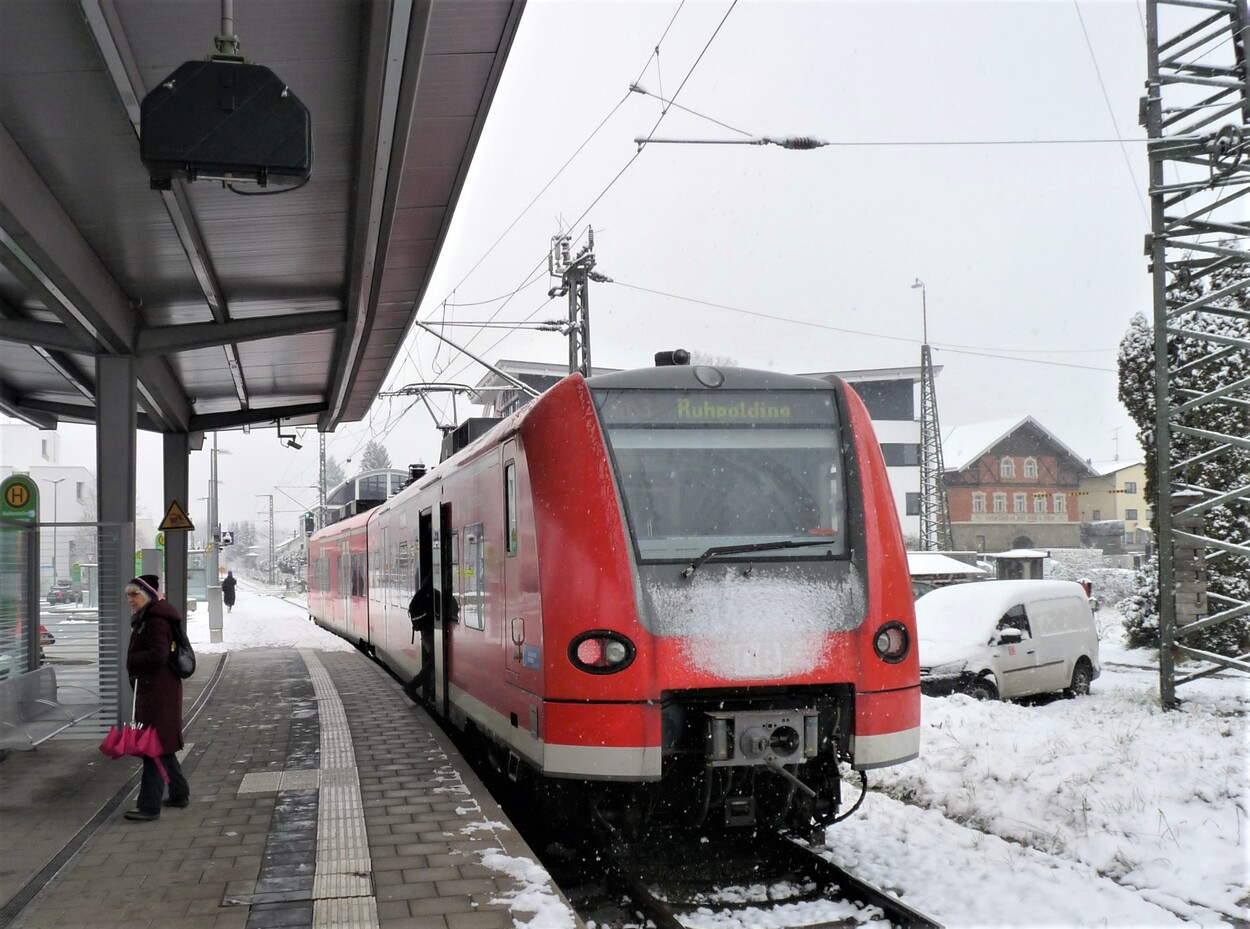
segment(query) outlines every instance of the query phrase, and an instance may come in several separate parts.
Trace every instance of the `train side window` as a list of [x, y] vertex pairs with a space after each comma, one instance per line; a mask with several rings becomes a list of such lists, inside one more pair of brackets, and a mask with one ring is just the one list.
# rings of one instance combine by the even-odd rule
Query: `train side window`
[[516, 468], [515, 461], [508, 461], [505, 466], [506, 545], [506, 555], [510, 557], [516, 555], [518, 548], [518, 528], [516, 482]]
[[367, 593], [367, 586], [365, 574], [365, 555], [350, 555], [350, 569], [351, 597], [364, 597]]
[[412, 576], [412, 561], [409, 549], [409, 543], [405, 540], [399, 542], [397, 552], [395, 566], [395, 582], [397, 605], [404, 605], [407, 594], [405, 588], [408, 582], [408, 578]]
[[464, 560], [463, 569], [460, 573], [464, 580], [461, 608], [461, 623], [466, 627], [480, 630], [484, 629], [485, 612], [485, 589], [484, 578], [485, 546], [482, 536], [483, 526], [480, 522], [464, 528]]

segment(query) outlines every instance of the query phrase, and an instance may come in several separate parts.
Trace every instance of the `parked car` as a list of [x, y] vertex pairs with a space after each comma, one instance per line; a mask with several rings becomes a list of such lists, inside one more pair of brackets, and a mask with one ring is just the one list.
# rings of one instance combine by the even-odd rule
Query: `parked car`
[[54, 605], [80, 601], [80, 591], [74, 588], [70, 581], [59, 581], [56, 586], [50, 589], [46, 598], [49, 604]]
[[1098, 640], [1094, 619], [1084, 588], [1072, 581], [1024, 580], [1020, 581], [990, 581], [942, 587], [916, 600], [917, 633], [922, 692], [933, 696], [961, 692], [983, 699], [1009, 699], [1061, 690], [1068, 696], [1088, 694], [1091, 681], [1100, 675]]

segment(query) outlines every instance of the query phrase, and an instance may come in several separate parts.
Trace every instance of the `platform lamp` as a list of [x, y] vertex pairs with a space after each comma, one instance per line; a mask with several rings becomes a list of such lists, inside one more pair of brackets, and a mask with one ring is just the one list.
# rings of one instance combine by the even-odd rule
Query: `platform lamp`
[[46, 481], [53, 485], [54, 491], [53, 551], [52, 554], [52, 586], [55, 587], [58, 579], [58, 541], [57, 528], [59, 505], [59, 484], [65, 480], [65, 478], [49, 479]]

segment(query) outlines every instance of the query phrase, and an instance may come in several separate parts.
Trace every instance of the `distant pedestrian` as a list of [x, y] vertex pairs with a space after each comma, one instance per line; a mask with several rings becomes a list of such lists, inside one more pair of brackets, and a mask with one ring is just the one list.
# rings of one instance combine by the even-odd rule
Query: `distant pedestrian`
[[229, 613], [235, 603], [237, 579], [233, 577], [232, 571], [228, 571], [226, 576], [221, 583], [223, 601]]
[[[126, 667], [135, 693], [135, 721], [156, 730], [162, 749], [160, 761], [169, 777], [169, 796], [164, 806], [185, 807], [189, 802], [189, 785], [181, 770], [176, 752], [183, 748], [182, 715], [183, 693], [182, 682], [169, 667], [169, 657], [175, 641], [173, 624], [183, 622], [176, 609], [159, 595], [159, 578], [155, 575], [141, 575], [131, 580], [124, 590], [132, 613]], [[124, 813], [125, 819], [142, 822], [159, 819], [165, 787], [156, 759], [144, 756], [142, 776], [135, 809]]]

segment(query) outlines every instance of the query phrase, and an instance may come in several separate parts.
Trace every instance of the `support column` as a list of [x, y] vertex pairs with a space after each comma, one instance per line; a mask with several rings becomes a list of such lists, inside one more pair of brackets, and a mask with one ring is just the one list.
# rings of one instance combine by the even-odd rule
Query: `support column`
[[125, 585], [134, 575], [136, 488], [137, 411], [138, 398], [134, 357], [106, 355], [96, 358], [97, 406], [96, 458], [98, 519], [100, 524], [97, 557], [99, 568], [99, 592], [98, 609], [100, 688], [102, 716], [111, 712], [118, 722], [130, 719], [131, 690], [125, 668], [130, 612], [123, 593]]
[[[164, 467], [163, 482], [165, 507], [176, 499], [189, 513], [189, 463], [190, 443], [188, 433], [167, 433], [163, 437]], [[165, 530], [165, 576], [161, 579], [166, 599], [176, 608], [185, 620], [187, 616], [187, 530]]]

